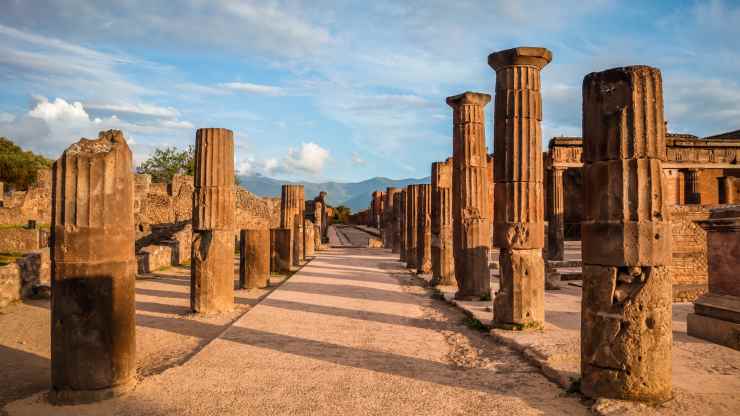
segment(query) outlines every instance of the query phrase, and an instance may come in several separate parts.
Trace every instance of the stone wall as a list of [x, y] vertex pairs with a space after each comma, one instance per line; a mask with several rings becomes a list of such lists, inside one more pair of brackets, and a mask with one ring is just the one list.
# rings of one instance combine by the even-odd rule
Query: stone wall
[[11, 303], [21, 299], [21, 289], [22, 287], [20, 274], [20, 270], [17, 264], [11, 264], [0, 267], [0, 310]]
[[0, 252], [18, 252], [22, 253], [33, 250], [36, 250], [42, 247], [41, 240], [41, 234], [39, 229], [29, 229], [18, 226], [19, 227], [0, 228]]
[[710, 207], [695, 205], [687, 205], [683, 206], [673, 206], [671, 212], [671, 225], [673, 242], [672, 247], [672, 263], [670, 267], [673, 283], [673, 295], [674, 301], [692, 301], [707, 290], [708, 269], [707, 262], [707, 243], [706, 232], [696, 221], [705, 220], [710, 217]]
[[173, 251], [171, 247], [162, 245], [150, 245], [141, 249], [137, 255], [138, 274], [143, 274], [155, 272], [164, 268], [170, 267], [173, 263]]

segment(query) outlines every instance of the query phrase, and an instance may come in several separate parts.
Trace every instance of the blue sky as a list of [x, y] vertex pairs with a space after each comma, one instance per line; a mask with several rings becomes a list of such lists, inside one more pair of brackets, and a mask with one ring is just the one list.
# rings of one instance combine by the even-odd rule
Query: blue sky
[[[645, 64], [659, 67], [663, 72], [666, 113], [670, 131], [709, 135], [740, 128], [740, 1], [496, 1], [306, 1], [132, 0], [105, 7], [98, 1], [68, 1], [0, 0], [0, 135], [54, 158], [67, 146], [81, 137], [94, 137], [100, 129], [121, 128], [140, 162], [156, 147], [173, 146], [184, 148], [193, 142], [197, 127], [225, 127], [235, 131], [237, 143], [236, 165], [242, 173], [257, 172], [284, 179], [357, 181], [374, 176], [397, 178], [428, 176], [431, 163], [451, 155], [451, 111], [443, 98], [468, 90], [491, 93], [496, 74], [485, 64], [488, 53], [517, 46], [545, 46], [553, 52], [554, 60], [542, 71], [544, 147], [551, 136], [580, 135], [582, 78], [588, 73], [622, 65]], [[492, 107], [487, 110], [489, 149]]]

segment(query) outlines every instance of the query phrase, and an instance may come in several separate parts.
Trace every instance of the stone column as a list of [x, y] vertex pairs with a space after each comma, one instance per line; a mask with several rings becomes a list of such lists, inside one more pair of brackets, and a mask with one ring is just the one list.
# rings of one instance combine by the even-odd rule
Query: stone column
[[406, 221], [407, 211], [406, 201], [407, 197], [407, 189], [403, 189], [399, 194], [398, 220], [399, 236], [399, 240], [400, 244], [399, 249], [399, 260], [402, 262], [406, 262], [406, 255], [407, 233], [407, 225]]
[[455, 275], [458, 285], [458, 290], [455, 297], [461, 300], [477, 300], [490, 297], [490, 272], [488, 266], [488, 253], [490, 246], [490, 219], [485, 216], [488, 212], [487, 204], [488, 184], [486, 147], [485, 143], [484, 108], [490, 101], [490, 95], [480, 93], [466, 92], [456, 96], [448, 97], [445, 102], [453, 108], [453, 224], [453, 234]]
[[307, 219], [304, 219], [304, 255], [306, 259], [315, 257], [314, 229], [314, 225], [313, 222]]
[[292, 229], [292, 242], [293, 250], [292, 259], [295, 266], [301, 265], [304, 260], [303, 237], [303, 218], [304, 196], [304, 189], [303, 185], [282, 185], [281, 198], [281, 228]]
[[700, 204], [701, 200], [698, 185], [699, 178], [698, 180], [699, 169], [691, 168], [685, 170], [684, 178], [685, 180], [685, 204]]
[[517, 328], [540, 327], [544, 324], [544, 290], [545, 274], [543, 257], [544, 235], [543, 163], [542, 157], [540, 71], [552, 58], [551, 52], [544, 48], [521, 47], [493, 53], [488, 57], [488, 63], [496, 72], [494, 123], [495, 173], [495, 245], [500, 248], [500, 286], [494, 301], [494, 325], [505, 328]]
[[420, 185], [408, 185], [406, 191], [406, 264], [407, 268], [415, 270], [417, 267], [418, 251], [418, 233], [419, 197]]
[[432, 162], [432, 169], [431, 186], [432, 190], [431, 213], [431, 223], [432, 241], [431, 246], [432, 268], [432, 285], [456, 285], [454, 270], [453, 242], [452, 197], [452, 167], [453, 161], [451, 157], [445, 162]]
[[394, 197], [399, 191], [399, 189], [394, 187], [388, 187], [385, 193], [383, 221], [383, 236], [384, 248], [391, 249], [395, 246], [395, 214], [394, 205], [395, 201]]
[[293, 264], [293, 230], [289, 228], [280, 228], [271, 230], [272, 269], [279, 273], [286, 274], [291, 272]]
[[[720, 182], [723, 193], [724, 194], [722, 203], [727, 204], [735, 204], [735, 187], [734, 182], [735, 178], [731, 176], [726, 176], [721, 178], [720, 177]], [[0, 190], [2, 189], [0, 183]]]
[[115, 130], [100, 133], [98, 140], [82, 139], [69, 147], [53, 165], [51, 260], [52, 285], [51, 310], [51, 384], [50, 401], [62, 404], [84, 403], [111, 398], [129, 390], [135, 383], [136, 362], [135, 333], [135, 275], [137, 267], [134, 252], [133, 179], [132, 156], [122, 132]]
[[2, 182], [0, 182], [0, 207], [3, 207], [4, 205], [4, 183]]
[[431, 185], [427, 184], [419, 185], [418, 202], [417, 231], [417, 255], [416, 270], [418, 274], [425, 274], [431, 272]]
[[246, 229], [240, 231], [240, 264], [239, 287], [243, 289], [264, 288], [269, 285], [270, 269], [270, 229]]
[[672, 284], [669, 268], [671, 257], [671, 226], [664, 194], [662, 163], [666, 158], [666, 151], [661, 72], [657, 69], [646, 66], [631, 66], [586, 75], [583, 82], [583, 104], [584, 220], [582, 224], [583, 258], [583, 280], [581, 342], [581, 390], [586, 396], [649, 401], [662, 401], [671, 398]]
[[400, 253], [401, 245], [400, 225], [401, 219], [402, 205], [401, 201], [403, 190], [399, 189], [393, 196], [392, 232], [393, 234], [392, 241], [393, 242], [392, 249], [392, 253]]
[[551, 172], [550, 195], [551, 207], [552, 211], [549, 213], [548, 242], [548, 259], [553, 260], [563, 260], [564, 256], [564, 191], [563, 174], [565, 169], [560, 167], [552, 167]]
[[315, 247], [316, 251], [322, 250], [322, 231], [324, 227], [324, 205], [322, 202], [314, 200], [314, 225], [319, 229], [314, 233]]
[[315, 251], [319, 251], [323, 250], [322, 246], [321, 237], [321, 226], [315, 224], [313, 233], [314, 247]]
[[193, 201], [193, 236], [191, 262], [191, 309], [197, 313], [207, 314], [224, 312], [232, 309], [234, 304], [234, 236], [235, 218], [234, 161], [234, 144], [232, 131], [218, 128], [197, 129], [196, 135], [195, 170]]

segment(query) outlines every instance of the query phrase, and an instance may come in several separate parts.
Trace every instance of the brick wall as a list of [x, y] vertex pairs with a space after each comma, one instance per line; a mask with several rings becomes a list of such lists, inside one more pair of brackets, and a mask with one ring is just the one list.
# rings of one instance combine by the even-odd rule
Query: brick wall
[[692, 301], [700, 294], [706, 291], [708, 273], [707, 262], [707, 247], [706, 232], [694, 221], [708, 219], [710, 215], [708, 207], [695, 205], [672, 206], [671, 215], [673, 246], [672, 263], [670, 267], [673, 280], [673, 289], [674, 301]]

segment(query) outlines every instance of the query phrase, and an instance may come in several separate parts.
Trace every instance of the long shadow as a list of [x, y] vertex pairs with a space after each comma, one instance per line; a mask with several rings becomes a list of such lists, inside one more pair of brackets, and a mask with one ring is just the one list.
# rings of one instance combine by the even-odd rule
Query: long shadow
[[185, 315], [189, 313], [191, 309], [187, 306], [181, 305], [173, 305], [148, 302], [136, 301], [136, 311], [145, 311], [149, 312], [169, 314], [180, 315]]
[[373, 288], [338, 284], [311, 283], [294, 281], [295, 282], [289, 282], [280, 289], [284, 292], [288, 291], [349, 298], [365, 300], [369, 300], [409, 304], [419, 303], [407, 294], [400, 292], [396, 292]]
[[309, 272], [303, 271], [300, 276], [303, 277], [305, 276], [331, 279], [351, 281], [374, 283], [398, 283], [394, 280], [390, 280], [387, 282], [382, 281], [377, 277], [377, 273], [368, 273], [368, 275], [376, 276], [373, 278], [366, 278], [362, 277], [362, 273], [353, 272], [355, 275], [329, 274], [323, 273]]
[[0, 381], [0, 410], [8, 403], [28, 396], [40, 391], [48, 390], [50, 382], [50, 360], [35, 354], [10, 348], [6, 346], [0, 345]]
[[189, 292], [187, 293], [170, 291], [154, 289], [136, 288], [135, 291], [137, 295], [145, 295], [159, 297], [166, 297], [183, 299], [183, 298], [187, 299], [191, 298]]
[[182, 277], [178, 278], [174, 277], [159, 277], [151, 279], [145, 279], [153, 282], [160, 283], [176, 285], [181, 286], [190, 286], [190, 279], [186, 277]]

